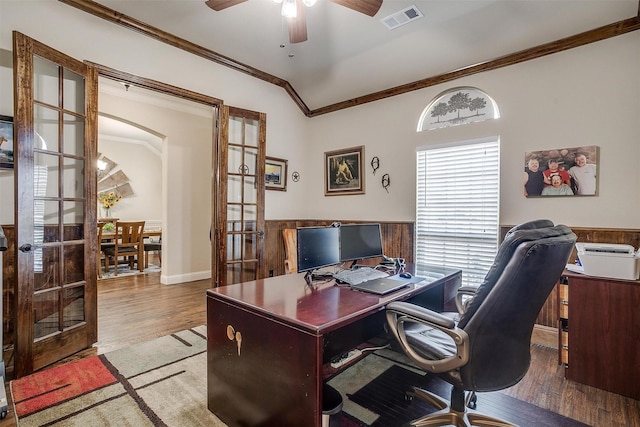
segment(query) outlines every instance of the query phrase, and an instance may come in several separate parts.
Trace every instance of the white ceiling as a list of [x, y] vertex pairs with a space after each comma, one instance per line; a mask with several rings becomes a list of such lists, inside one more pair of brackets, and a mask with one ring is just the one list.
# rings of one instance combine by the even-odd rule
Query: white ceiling
[[[320, 0], [311, 8], [306, 9], [308, 41], [289, 45], [286, 25], [280, 15], [280, 6], [271, 0], [250, 0], [218, 12], [207, 7], [203, 0], [97, 0], [98, 3], [220, 54], [288, 81], [310, 109], [314, 109], [451, 71], [553, 41], [638, 15], [639, 0], [386, 0], [374, 18], [324, 0]], [[425, 16], [390, 32], [379, 20], [414, 4]]]

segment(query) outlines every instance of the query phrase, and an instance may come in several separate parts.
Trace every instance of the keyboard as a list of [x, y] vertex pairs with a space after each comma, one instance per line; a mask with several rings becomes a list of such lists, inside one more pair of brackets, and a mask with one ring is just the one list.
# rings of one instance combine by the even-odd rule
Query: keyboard
[[371, 267], [361, 267], [356, 269], [350, 270], [344, 270], [334, 273], [333, 277], [337, 280], [346, 283], [350, 285], [355, 285], [367, 281], [380, 278], [388, 277], [388, 274], [382, 271], [375, 269]]

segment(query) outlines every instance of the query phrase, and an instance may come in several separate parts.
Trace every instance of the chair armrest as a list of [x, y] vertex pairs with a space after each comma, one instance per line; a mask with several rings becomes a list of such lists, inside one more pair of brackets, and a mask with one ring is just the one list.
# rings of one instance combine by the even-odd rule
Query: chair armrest
[[477, 287], [468, 286], [464, 286], [459, 288], [456, 295], [455, 302], [457, 310], [459, 314], [463, 314], [466, 310], [466, 304], [463, 300], [464, 297], [474, 297], [477, 291]]
[[392, 311], [402, 315], [406, 315], [431, 325], [435, 327], [440, 327], [450, 329], [455, 328], [455, 321], [451, 318], [436, 312], [415, 304], [403, 302], [392, 302], [386, 306], [387, 312]]
[[[469, 359], [469, 337], [464, 330], [457, 328], [455, 321], [448, 317], [414, 304], [403, 302], [392, 302], [386, 306], [387, 320], [391, 331], [409, 357], [424, 370], [436, 373], [448, 372], [466, 364]], [[448, 335], [453, 341], [456, 347], [456, 354], [440, 359], [428, 359], [417, 352], [408, 341], [404, 326], [404, 322], [420, 324], [434, 328]]]

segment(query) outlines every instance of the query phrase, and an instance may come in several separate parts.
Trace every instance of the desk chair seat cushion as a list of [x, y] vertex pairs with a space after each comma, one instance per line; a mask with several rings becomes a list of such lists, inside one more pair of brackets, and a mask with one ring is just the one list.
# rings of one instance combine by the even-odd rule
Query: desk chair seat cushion
[[405, 329], [407, 340], [412, 349], [426, 359], [439, 360], [454, 356], [457, 350], [454, 342], [452, 338], [438, 329], [429, 327], [422, 327], [424, 328]]

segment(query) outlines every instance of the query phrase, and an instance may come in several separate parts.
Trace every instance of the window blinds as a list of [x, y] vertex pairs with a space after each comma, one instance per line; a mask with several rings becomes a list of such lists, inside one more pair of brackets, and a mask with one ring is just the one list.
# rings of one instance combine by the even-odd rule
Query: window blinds
[[462, 143], [454, 146], [420, 149], [417, 153], [417, 201], [416, 224], [416, 264], [439, 265], [461, 269], [463, 273], [463, 286], [477, 286], [482, 282], [495, 257], [498, 241], [499, 175], [499, 139], [495, 139]]

